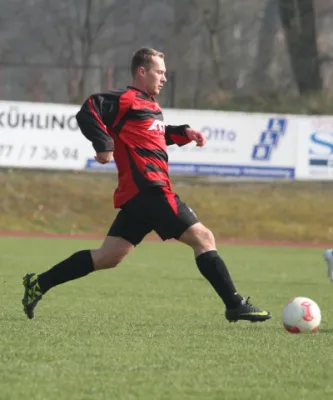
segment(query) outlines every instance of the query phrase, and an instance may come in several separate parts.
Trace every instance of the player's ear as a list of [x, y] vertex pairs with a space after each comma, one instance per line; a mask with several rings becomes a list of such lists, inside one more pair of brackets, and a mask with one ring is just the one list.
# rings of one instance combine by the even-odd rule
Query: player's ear
[[139, 66], [137, 71], [140, 76], [145, 76], [146, 72], [145, 68], [143, 66]]

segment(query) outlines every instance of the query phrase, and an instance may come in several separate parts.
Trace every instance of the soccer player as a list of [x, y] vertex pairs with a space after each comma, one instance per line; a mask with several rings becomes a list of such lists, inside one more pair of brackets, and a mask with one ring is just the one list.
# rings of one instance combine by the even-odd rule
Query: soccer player
[[328, 249], [324, 252], [323, 256], [327, 266], [327, 270], [328, 276], [331, 281], [333, 281], [333, 249]]
[[213, 233], [197, 220], [197, 216], [172, 190], [168, 172], [168, 163], [167, 146], [174, 144], [181, 146], [194, 141], [200, 147], [205, 145], [206, 141], [204, 134], [186, 125], [177, 126], [165, 125], [160, 107], [154, 97], [159, 94], [167, 79], [163, 53], [149, 48], [142, 48], [135, 53], [131, 61], [132, 85], [125, 89], [92, 95], [85, 101], [77, 115], [78, 124], [84, 136], [91, 142], [96, 154], [95, 159], [104, 165], [114, 159], [118, 170], [118, 186], [114, 194], [114, 205], [119, 211], [100, 249], [78, 251], [42, 274], [29, 273], [23, 278], [24, 296], [22, 301], [25, 313], [29, 319], [34, 318], [34, 310], [37, 304], [50, 289], [60, 284], [83, 277], [95, 271], [116, 267], [132, 249], [140, 243], [149, 232], [154, 231], [164, 240], [173, 238], [191, 247], [199, 270], [212, 286], [225, 304], [225, 316], [228, 321], [248, 320], [253, 322], [268, 320], [272, 313], [259, 309], [238, 293], [224, 262], [217, 252]]

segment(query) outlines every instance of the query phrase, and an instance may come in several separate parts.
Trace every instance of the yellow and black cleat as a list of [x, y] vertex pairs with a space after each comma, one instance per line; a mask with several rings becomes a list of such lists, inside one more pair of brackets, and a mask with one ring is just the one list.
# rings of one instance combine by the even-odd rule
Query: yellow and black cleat
[[240, 320], [244, 320], [252, 322], [262, 322], [267, 320], [271, 318], [272, 314], [257, 307], [249, 303], [249, 298], [246, 299], [244, 298], [240, 306], [236, 308], [232, 309], [227, 309], [225, 313], [225, 318], [230, 322], [236, 322]]
[[23, 307], [25, 313], [29, 319], [34, 319], [34, 310], [37, 304], [42, 298], [42, 292], [39, 286], [38, 281], [38, 275], [33, 273], [29, 273], [23, 278], [24, 294], [22, 301]]

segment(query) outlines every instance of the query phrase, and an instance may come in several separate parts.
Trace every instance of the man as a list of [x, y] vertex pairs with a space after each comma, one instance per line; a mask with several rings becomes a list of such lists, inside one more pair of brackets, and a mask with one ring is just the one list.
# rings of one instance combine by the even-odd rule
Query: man
[[31, 320], [34, 316], [34, 310], [38, 302], [47, 291], [62, 283], [85, 276], [94, 271], [117, 266], [130, 251], [141, 242], [149, 232], [154, 231], [164, 240], [173, 238], [193, 248], [197, 266], [201, 273], [211, 284], [226, 306], [225, 316], [229, 321], [248, 320], [253, 322], [271, 319], [271, 314], [252, 305], [237, 292], [225, 264], [216, 251], [215, 240], [212, 232], [199, 222], [192, 210], [186, 206], [172, 190], [168, 172], [167, 145], [176, 144], [182, 146], [194, 140], [198, 146], [204, 146], [206, 142], [205, 135], [187, 125], [177, 126], [164, 125], [161, 109], [153, 96], [158, 95], [166, 81], [166, 72], [163, 53], [147, 48], [142, 48], [135, 53], [132, 59], [131, 68], [133, 83], [125, 89], [91, 96], [86, 100], [77, 115], [77, 120], [82, 133], [92, 144], [96, 153], [95, 159], [102, 164], [110, 162], [114, 158], [118, 171], [118, 186], [114, 194], [114, 207], [120, 209], [100, 249], [79, 251], [42, 274], [28, 273], [23, 280], [25, 290], [23, 300], [24, 311]]
[[328, 249], [324, 252], [323, 256], [327, 266], [327, 270], [328, 276], [331, 281], [333, 281], [333, 249]]

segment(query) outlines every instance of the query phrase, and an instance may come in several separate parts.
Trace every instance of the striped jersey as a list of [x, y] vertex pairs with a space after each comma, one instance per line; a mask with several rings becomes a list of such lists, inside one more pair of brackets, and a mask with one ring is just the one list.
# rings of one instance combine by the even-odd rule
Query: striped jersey
[[172, 144], [183, 145], [189, 143], [185, 130], [188, 125], [173, 126], [164, 124], [162, 111], [155, 99], [144, 92], [134, 87], [128, 86], [126, 89], [91, 95], [84, 103], [76, 116], [80, 128], [83, 134], [92, 144], [96, 152], [113, 151], [114, 160], [118, 171], [118, 185], [114, 195], [114, 208], [119, 208], [141, 191], [152, 186], [161, 186], [165, 192], [172, 191], [168, 170], [168, 163], [167, 146]]

